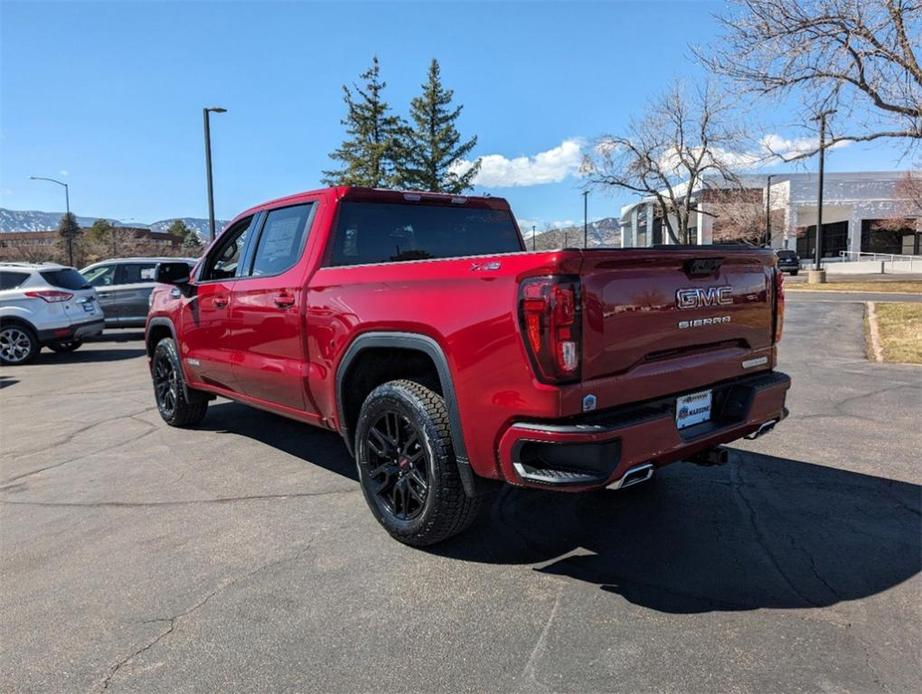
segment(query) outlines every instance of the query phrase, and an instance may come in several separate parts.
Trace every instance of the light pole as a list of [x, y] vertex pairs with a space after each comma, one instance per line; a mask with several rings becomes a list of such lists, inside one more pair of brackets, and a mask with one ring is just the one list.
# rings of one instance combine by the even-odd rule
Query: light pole
[[[56, 179], [46, 177], [30, 176], [30, 180], [38, 180], [50, 182], [63, 186], [65, 190], [66, 217], [68, 225], [70, 221], [69, 192], [69, 188], [68, 184]], [[69, 265], [73, 266], [73, 234], [69, 228], [65, 236], [67, 242], [68, 260]]]
[[532, 224], [532, 241], [533, 251], [537, 250], [536, 249], [536, 226]]
[[588, 248], [588, 197], [590, 191], [584, 190], [582, 193], [584, 200], [584, 248]]
[[213, 192], [212, 162], [210, 129], [210, 113], [225, 113], [227, 109], [220, 107], [204, 107], [203, 112], [206, 170], [209, 216], [209, 228], [210, 240], [214, 240], [215, 234], [214, 197]]
[[832, 108], [822, 112], [812, 120], [818, 120], [820, 125], [819, 134], [819, 156], [818, 179], [817, 220], [815, 238], [815, 271], [821, 271], [821, 257], [823, 202], [825, 143], [826, 118], [836, 112]]
[[771, 183], [773, 176], [771, 174], [767, 176], [766, 191], [766, 207], [765, 228], [766, 228], [764, 244], [767, 248], [771, 246], [771, 200], [770, 196], [771, 190]]

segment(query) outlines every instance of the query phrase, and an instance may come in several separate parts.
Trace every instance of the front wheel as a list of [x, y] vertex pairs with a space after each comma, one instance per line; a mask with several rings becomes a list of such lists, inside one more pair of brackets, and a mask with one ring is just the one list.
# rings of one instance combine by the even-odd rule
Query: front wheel
[[790, 272], [791, 276], [797, 276], [799, 271], [798, 270], [794, 270]]
[[75, 351], [83, 344], [81, 340], [68, 340], [70, 341], [65, 341], [48, 344], [48, 347], [53, 351], [57, 353], [67, 353]]
[[411, 546], [432, 545], [462, 532], [476, 519], [481, 499], [468, 497], [463, 488], [454, 454], [445, 402], [439, 394], [413, 381], [399, 380], [386, 383], [374, 389], [363, 403], [356, 428], [355, 450], [360, 481], [366, 501], [379, 523], [397, 540]]
[[156, 345], [151, 367], [155, 397], [160, 415], [169, 425], [179, 427], [189, 427], [200, 423], [206, 414], [208, 403], [207, 396], [184, 385], [181, 367], [175, 343], [172, 338], [165, 338]]

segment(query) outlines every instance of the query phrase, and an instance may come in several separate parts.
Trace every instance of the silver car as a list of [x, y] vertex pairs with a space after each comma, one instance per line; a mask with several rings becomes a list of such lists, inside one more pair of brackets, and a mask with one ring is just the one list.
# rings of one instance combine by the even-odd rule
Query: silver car
[[97, 335], [104, 329], [103, 314], [98, 305], [95, 291], [75, 269], [51, 263], [0, 263], [0, 365], [15, 365], [29, 363], [45, 345], [56, 352], [69, 352], [79, 348], [85, 338]]
[[144, 327], [149, 306], [149, 297], [155, 284], [156, 270], [161, 262], [187, 262], [191, 268], [198, 261], [190, 258], [145, 257], [113, 259], [98, 262], [84, 268], [80, 271], [87, 283], [96, 289], [100, 304], [105, 314], [105, 327]]

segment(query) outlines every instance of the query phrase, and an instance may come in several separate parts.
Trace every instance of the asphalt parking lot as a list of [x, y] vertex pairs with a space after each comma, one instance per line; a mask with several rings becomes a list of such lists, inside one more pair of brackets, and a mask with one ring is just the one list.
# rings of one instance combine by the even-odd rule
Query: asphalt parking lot
[[647, 487], [578, 496], [509, 490], [500, 494], [487, 515], [464, 536], [426, 552], [392, 542], [364, 506], [351, 462], [337, 436], [225, 401], [214, 403], [200, 431], [181, 431], [164, 426], [155, 409], [139, 333], [125, 333], [64, 356], [44, 352], [34, 365], [0, 370], [0, 652], [0, 688], [4, 691], [473, 691], [598, 691], [905, 692], [922, 690], [922, 580], [922, 487], [922, 368], [867, 363], [862, 334], [863, 306], [844, 297], [796, 298], [788, 302], [781, 366], [795, 379], [788, 403], [793, 415], [766, 438], [733, 447], [732, 463], [716, 469], [674, 464]]

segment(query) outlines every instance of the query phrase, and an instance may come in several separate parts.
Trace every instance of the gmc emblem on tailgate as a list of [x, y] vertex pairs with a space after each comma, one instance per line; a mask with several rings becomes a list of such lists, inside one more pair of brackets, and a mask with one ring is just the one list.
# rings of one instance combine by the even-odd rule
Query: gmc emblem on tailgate
[[720, 286], [721, 287], [697, 288], [690, 288], [680, 289], [676, 291], [676, 305], [678, 309], [692, 309], [722, 305], [730, 305], [733, 303], [732, 290], [732, 286]]

